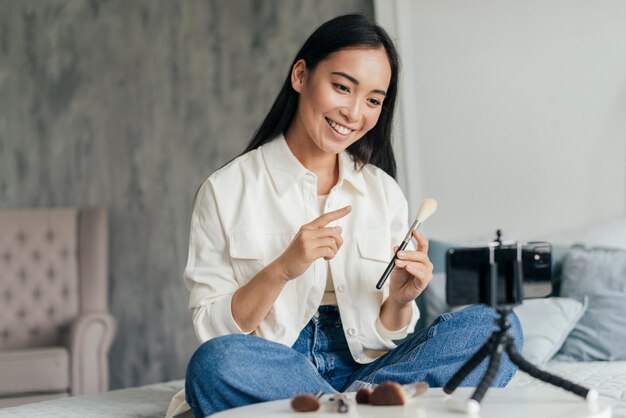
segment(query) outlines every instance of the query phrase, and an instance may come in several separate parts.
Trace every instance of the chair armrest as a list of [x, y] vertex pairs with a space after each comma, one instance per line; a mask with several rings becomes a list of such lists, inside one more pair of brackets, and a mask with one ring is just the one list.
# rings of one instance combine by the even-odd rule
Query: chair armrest
[[69, 337], [69, 345], [71, 368], [71, 395], [93, 394], [107, 390], [109, 373], [108, 366], [108, 354], [116, 329], [115, 319], [107, 312], [93, 312], [78, 317], [71, 325]]

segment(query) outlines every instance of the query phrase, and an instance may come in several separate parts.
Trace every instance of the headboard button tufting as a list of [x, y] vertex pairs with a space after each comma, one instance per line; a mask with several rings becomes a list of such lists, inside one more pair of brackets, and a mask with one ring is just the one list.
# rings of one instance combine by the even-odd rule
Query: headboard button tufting
[[16, 236], [17, 243], [18, 242], [20, 245], [24, 245], [26, 241], [26, 235], [23, 231], [19, 231]]
[[17, 312], [17, 316], [20, 320], [24, 320], [26, 318], [27, 314], [26, 310], [22, 307]]
[[17, 275], [21, 283], [23, 284], [25, 283], [27, 279], [27, 275], [26, 271], [22, 268], [18, 271]]

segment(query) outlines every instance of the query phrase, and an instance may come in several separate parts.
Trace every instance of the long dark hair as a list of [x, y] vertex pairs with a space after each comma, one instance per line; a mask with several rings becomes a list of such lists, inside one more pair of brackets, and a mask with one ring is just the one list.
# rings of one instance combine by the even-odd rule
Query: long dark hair
[[399, 58], [392, 40], [383, 28], [371, 22], [364, 15], [350, 14], [331, 19], [316, 29], [305, 42], [290, 66], [289, 72], [281, 89], [270, 110], [245, 149], [244, 153], [251, 151], [270, 141], [286, 131], [296, 112], [299, 94], [291, 86], [291, 71], [295, 63], [302, 58], [306, 62], [308, 71], [313, 71], [317, 65], [331, 54], [342, 49], [359, 48], [375, 48], [384, 47], [391, 65], [391, 79], [377, 124], [360, 139], [346, 149], [359, 164], [370, 163], [382, 169], [395, 179], [396, 175], [396, 165], [391, 142], [392, 123], [397, 93], [399, 66]]

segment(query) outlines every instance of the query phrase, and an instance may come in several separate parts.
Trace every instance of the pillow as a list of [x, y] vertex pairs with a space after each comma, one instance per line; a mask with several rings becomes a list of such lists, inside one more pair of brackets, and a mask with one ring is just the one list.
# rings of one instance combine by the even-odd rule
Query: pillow
[[424, 292], [420, 295], [416, 301], [421, 313], [416, 329], [420, 329], [429, 325], [439, 314], [450, 311], [445, 299], [445, 262], [446, 254], [448, 249], [458, 245], [434, 239], [429, 239], [428, 256], [433, 265], [433, 279]]
[[589, 301], [587, 310], [565, 342], [558, 356], [581, 361], [601, 361], [626, 360], [626, 300], [626, 251], [617, 249], [595, 248], [573, 248], [566, 256], [563, 262], [562, 280], [560, 292], [561, 296], [580, 299], [586, 295]]
[[424, 295], [423, 312], [424, 325], [427, 326], [442, 313], [451, 311], [446, 302], [446, 276], [445, 272], [439, 272], [437, 273], [433, 273], [433, 278], [422, 294]]
[[445, 261], [447, 250], [458, 245], [434, 239], [429, 239], [428, 255], [430, 260], [433, 265], [433, 273], [441, 273], [445, 272]]
[[529, 299], [513, 309], [520, 321], [524, 335], [524, 344], [522, 354], [527, 360], [536, 365], [541, 366], [550, 360], [561, 347], [570, 333], [581, 318], [587, 308], [587, 301], [583, 302], [573, 299], [558, 297], [537, 299]]

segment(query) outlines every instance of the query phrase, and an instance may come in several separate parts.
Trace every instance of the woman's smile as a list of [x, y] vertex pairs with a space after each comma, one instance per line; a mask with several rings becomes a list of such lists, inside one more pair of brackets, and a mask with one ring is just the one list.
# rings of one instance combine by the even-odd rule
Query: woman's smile
[[347, 136], [350, 134], [355, 131], [355, 129], [351, 129], [345, 126], [338, 123], [327, 117], [326, 116], [326, 121], [331, 128], [337, 133], [342, 136]]
[[297, 113], [285, 136], [297, 158], [306, 165], [305, 160], [315, 156], [327, 157], [343, 151], [360, 139], [375, 126], [381, 113], [382, 107], [391, 78], [391, 68], [388, 56], [384, 48], [355, 48], [336, 51], [309, 70], [304, 60], [297, 61], [292, 70], [292, 87], [299, 95]]

